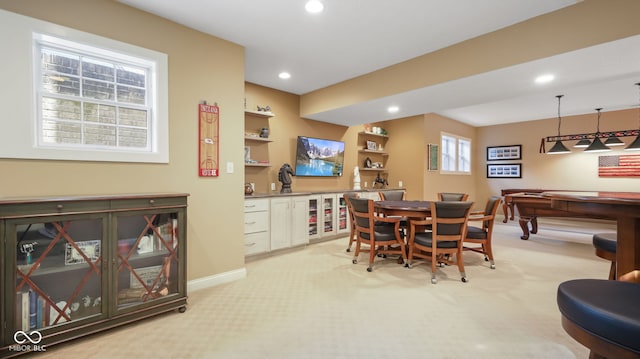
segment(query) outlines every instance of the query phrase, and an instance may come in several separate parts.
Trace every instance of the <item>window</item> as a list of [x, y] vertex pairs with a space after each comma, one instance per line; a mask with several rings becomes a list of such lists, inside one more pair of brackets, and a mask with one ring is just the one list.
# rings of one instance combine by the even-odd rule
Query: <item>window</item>
[[168, 135], [168, 63], [166, 54], [16, 14], [0, 12], [0, 31], [13, 33], [11, 37], [0, 37], [0, 48], [6, 49], [12, 56], [0, 58], [0, 67], [6, 86], [0, 89], [0, 105], [8, 111], [0, 119], [0, 157], [8, 158], [100, 161], [169, 163]]
[[147, 61], [132, 62], [113, 52], [109, 52], [110, 57], [89, 54], [73, 44], [61, 44], [60, 41], [40, 39], [37, 43], [38, 56], [40, 60], [37, 79], [38, 133], [38, 146], [89, 148], [101, 150], [133, 150], [150, 151], [150, 146], [152, 103], [149, 93], [153, 91], [149, 80], [154, 64]]
[[471, 174], [471, 140], [466, 138], [450, 134], [442, 133], [441, 136], [441, 173], [458, 174]]

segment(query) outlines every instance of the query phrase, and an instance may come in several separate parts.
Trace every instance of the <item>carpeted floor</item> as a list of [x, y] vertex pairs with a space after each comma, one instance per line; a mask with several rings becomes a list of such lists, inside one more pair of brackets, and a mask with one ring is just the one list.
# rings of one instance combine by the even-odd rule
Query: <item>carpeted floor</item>
[[189, 293], [189, 307], [185, 313], [172, 313], [50, 348], [35, 358], [238, 358], [317, 359], [354, 358], [588, 358], [588, 350], [569, 337], [562, 328], [556, 302], [556, 288], [561, 281], [577, 278], [607, 278], [610, 263], [594, 256], [590, 228], [541, 227], [540, 232], [526, 241], [520, 240], [521, 229], [513, 222], [506, 224], [497, 222], [494, 232], [496, 270], [491, 270], [480, 254], [466, 252], [464, 258], [469, 283], [462, 283], [456, 266], [438, 269], [438, 284], [431, 284], [428, 263], [418, 263], [409, 270], [396, 263], [395, 259], [378, 259], [372, 273], [366, 272], [367, 260], [363, 254], [358, 264], [352, 264], [351, 253], [345, 253], [347, 238], [315, 244], [285, 253], [247, 263], [247, 279]]

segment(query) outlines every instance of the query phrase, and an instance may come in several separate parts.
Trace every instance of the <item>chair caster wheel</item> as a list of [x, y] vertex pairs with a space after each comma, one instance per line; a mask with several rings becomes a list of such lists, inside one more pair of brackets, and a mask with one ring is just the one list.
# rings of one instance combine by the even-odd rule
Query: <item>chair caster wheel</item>
[[431, 281], [432, 284], [437, 284], [437, 280], [434, 278], [432, 278]]
[[461, 280], [461, 281], [465, 283], [469, 281], [468, 280], [466, 277], [462, 277]]
[[489, 260], [486, 256], [484, 259], [487, 263]]
[[367, 272], [372, 272], [372, 268], [370, 267], [368, 267], [367, 270]]
[[413, 268], [412, 267], [412, 264], [408, 263], [404, 263], [406, 264], [404, 266], [409, 269]]
[[347, 247], [346, 252], [350, 252], [351, 250], [352, 249], [348, 248]]
[[357, 264], [357, 259], [353, 259], [352, 262], [353, 264]]
[[497, 268], [496, 267], [495, 264], [491, 264], [490, 268], [493, 269]]

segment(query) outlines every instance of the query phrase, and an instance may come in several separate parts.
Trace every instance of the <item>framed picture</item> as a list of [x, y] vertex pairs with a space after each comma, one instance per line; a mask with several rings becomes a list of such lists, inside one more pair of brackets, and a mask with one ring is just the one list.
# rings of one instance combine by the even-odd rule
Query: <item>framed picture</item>
[[[100, 256], [101, 248], [101, 240], [89, 240], [87, 241], [79, 241], [75, 243], [78, 248], [91, 262], [95, 262]], [[85, 257], [83, 257], [77, 249], [69, 243], [66, 243], [65, 254], [65, 265], [70, 265], [77, 264], [86, 263]]]
[[[131, 271], [130, 276], [130, 288], [143, 288], [143, 284], [148, 289], [157, 289], [159, 285], [163, 282], [157, 278], [160, 277], [163, 266], [159, 264], [158, 266], [154, 266], [139, 268], [135, 268], [135, 273], [137, 274], [137, 278]], [[156, 283], [155, 287], [152, 288], [154, 283]], [[140, 282], [141, 279], [143, 283]]]
[[521, 163], [512, 163], [510, 164], [487, 164], [487, 178], [521, 178]]
[[377, 150], [377, 146], [376, 142], [368, 140], [367, 141], [367, 150]]
[[436, 171], [439, 169], [438, 166], [438, 160], [439, 156], [438, 145], [436, 144], [428, 144], [428, 170], [431, 171]]
[[521, 145], [511, 145], [507, 146], [499, 146], [487, 147], [487, 161], [506, 160], [519, 160], [522, 158], [521, 151]]

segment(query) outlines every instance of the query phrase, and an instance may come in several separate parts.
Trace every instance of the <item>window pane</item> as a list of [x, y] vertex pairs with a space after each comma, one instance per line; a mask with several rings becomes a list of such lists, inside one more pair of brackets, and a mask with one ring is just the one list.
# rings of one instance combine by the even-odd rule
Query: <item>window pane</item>
[[459, 163], [458, 170], [462, 172], [471, 172], [470, 165], [471, 152], [470, 145], [470, 141], [459, 139]]
[[82, 75], [87, 78], [91, 78], [99, 80], [110, 82], [114, 82], [114, 69], [113, 65], [108, 63], [93, 59], [87, 58], [83, 58], [82, 65]]
[[82, 84], [83, 88], [83, 96], [88, 98], [104, 100], [114, 100], [114, 84], [99, 81], [89, 80], [83, 80]]
[[52, 72], [60, 74], [74, 75], [79, 76], [79, 69], [80, 61], [79, 56], [51, 49], [42, 49], [41, 61], [42, 59], [41, 67], [44, 73], [48, 72]]
[[79, 78], [65, 75], [44, 73], [43, 75], [42, 82], [43, 90], [50, 93], [54, 94], [58, 94], [74, 96], [79, 96], [80, 92], [80, 87]]
[[120, 86], [119, 84], [118, 88], [118, 102], [135, 104], [144, 105], [145, 103], [145, 91], [146, 90], [127, 86]]
[[43, 119], [51, 119], [64, 120], [79, 121], [81, 118], [81, 110], [79, 101], [66, 100], [47, 97], [43, 97], [42, 102], [42, 113]]
[[123, 108], [120, 108], [119, 115], [120, 121], [120, 125], [148, 128], [147, 111], [143, 110], [139, 110]]
[[124, 147], [139, 148], [143, 148], [147, 147], [147, 131], [143, 129], [127, 128], [121, 128], [120, 129], [118, 138], [120, 146]]
[[84, 111], [84, 117], [85, 121], [90, 122], [95, 122], [112, 124], [116, 124], [116, 107], [112, 106], [90, 103], [85, 102], [83, 107]]
[[88, 145], [109, 146], [116, 146], [116, 126], [100, 125], [85, 125], [85, 133], [84, 135], [85, 139], [84, 143]]
[[81, 124], [79, 123], [60, 122], [50, 121], [43, 121], [42, 139], [44, 143], [51, 144], [80, 144], [82, 141], [81, 134]]
[[117, 71], [117, 84], [129, 85], [139, 87], [146, 87], [146, 80], [145, 71], [141, 69], [138, 69], [126, 66], [120, 66]]

